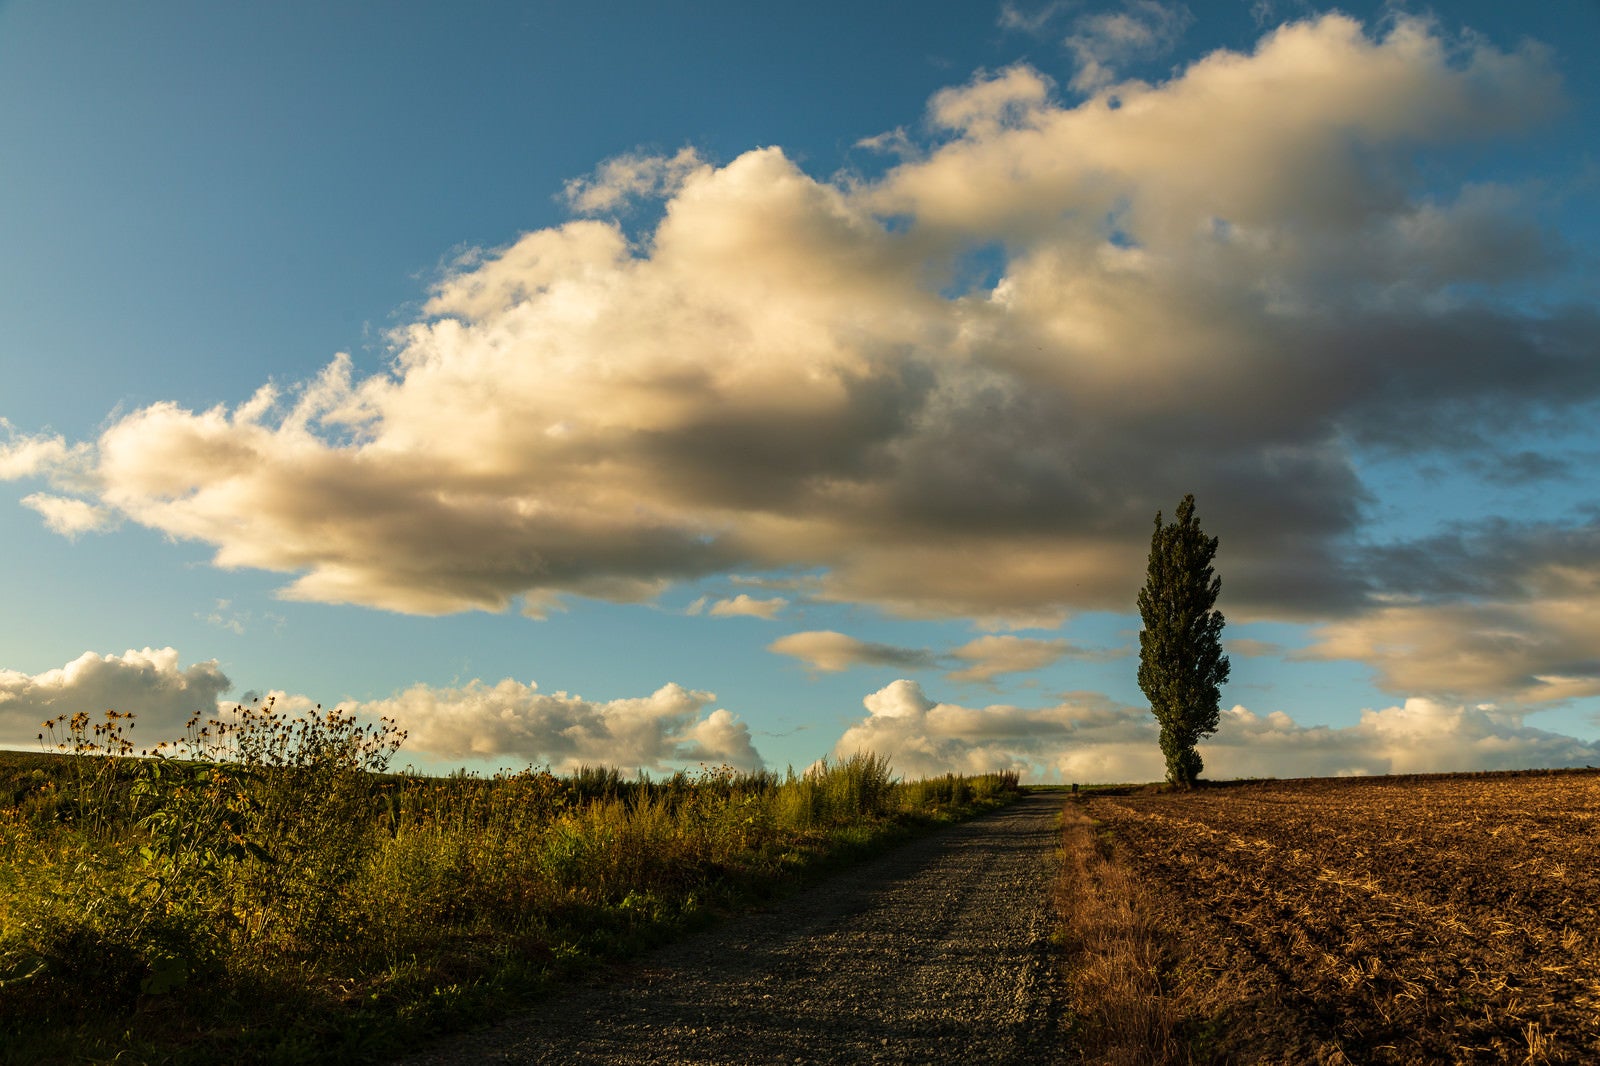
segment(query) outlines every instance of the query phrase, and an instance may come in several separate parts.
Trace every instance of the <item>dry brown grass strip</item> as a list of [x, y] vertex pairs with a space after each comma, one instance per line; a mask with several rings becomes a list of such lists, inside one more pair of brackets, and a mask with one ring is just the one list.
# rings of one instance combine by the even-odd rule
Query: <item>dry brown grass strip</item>
[[1063, 814], [1063, 853], [1056, 893], [1077, 1024], [1078, 1048], [1084, 1062], [1112, 1066], [1169, 1066], [1193, 1061], [1178, 1029], [1184, 1013], [1181, 989], [1168, 987], [1166, 979], [1177, 961], [1175, 944], [1163, 933], [1152, 899], [1127, 866], [1117, 861], [1109, 842], [1097, 834], [1094, 821], [1077, 802], [1067, 804]]

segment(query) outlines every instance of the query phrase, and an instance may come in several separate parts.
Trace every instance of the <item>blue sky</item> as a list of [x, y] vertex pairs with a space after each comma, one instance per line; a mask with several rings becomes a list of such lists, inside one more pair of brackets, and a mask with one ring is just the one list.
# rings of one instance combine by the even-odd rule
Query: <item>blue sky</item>
[[1152, 517], [1192, 491], [1219, 553], [1233, 671], [1222, 729], [1201, 751], [1220, 777], [1600, 763], [1600, 500], [1593, 486], [1600, 373], [1600, 82], [1586, 45], [1600, 38], [1600, 4], [1361, 4], [1102, 2], [845, 6], [665, 5], [17, 3], [0, 4], [0, 545], [0, 744], [30, 746], [40, 718], [80, 708], [135, 708], [152, 742], [195, 709], [265, 692], [401, 717], [416, 766], [794, 764], [872, 746], [907, 774], [1013, 766], [1035, 779], [1154, 779], [1163, 765], [1135, 678], [1138, 589]]

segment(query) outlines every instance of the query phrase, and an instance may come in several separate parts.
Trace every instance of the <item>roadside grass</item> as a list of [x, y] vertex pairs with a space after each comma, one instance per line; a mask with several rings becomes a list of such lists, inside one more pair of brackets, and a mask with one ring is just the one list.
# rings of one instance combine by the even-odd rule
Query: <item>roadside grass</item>
[[1190, 954], [1190, 946], [1164, 913], [1161, 900], [1121, 858], [1112, 830], [1091, 817], [1083, 805], [1089, 794], [1122, 795], [1147, 789], [1135, 785], [1084, 788], [1063, 807], [1061, 860], [1054, 895], [1060, 923], [1056, 937], [1068, 978], [1075, 1061], [1102, 1066], [1181, 1066], [1219, 1061], [1210, 1046], [1206, 1020], [1215, 1016], [1238, 992], [1231, 977]]
[[1178, 1032], [1181, 1013], [1168, 992], [1166, 979], [1176, 960], [1149, 899], [1128, 868], [1116, 860], [1110, 839], [1076, 801], [1063, 807], [1062, 851], [1055, 896], [1061, 923], [1058, 938], [1069, 973], [1076, 1050], [1083, 1062], [1119, 1066], [1165, 1066], [1189, 1061]]
[[718, 766], [656, 780], [590, 767], [563, 778], [542, 770], [430, 778], [386, 772], [405, 735], [391, 722], [363, 723], [336, 710], [292, 718], [267, 703], [210, 722], [192, 721], [183, 737], [135, 755], [129, 714], [57, 719], [42, 738], [60, 754], [0, 752], [0, 1062], [260, 1062], [376, 1061], [434, 1035], [488, 1019], [579, 972], [650, 947], [705, 921], [793, 889], [828, 869], [866, 856], [919, 832], [1010, 802], [1018, 792], [1015, 775], [955, 776], [908, 782], [896, 780], [886, 759], [865, 753], [798, 773], [749, 773]]

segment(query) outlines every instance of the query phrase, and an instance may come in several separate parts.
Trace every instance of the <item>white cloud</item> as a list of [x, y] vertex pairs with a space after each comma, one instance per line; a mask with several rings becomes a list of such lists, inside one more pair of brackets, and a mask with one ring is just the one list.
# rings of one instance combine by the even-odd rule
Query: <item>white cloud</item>
[[[211, 625], [239, 635], [244, 634], [251, 620], [250, 612], [237, 610], [232, 607], [231, 601], [224, 599], [217, 599], [212, 610], [196, 614], [195, 617]], [[269, 620], [277, 618], [269, 615]]]
[[1529, 705], [1600, 695], [1600, 651], [1594, 639], [1600, 631], [1600, 598], [1595, 595], [1591, 576], [1590, 586], [1563, 596], [1520, 603], [1491, 602], [1399, 605], [1318, 627], [1316, 641], [1294, 657], [1318, 660], [1355, 660], [1373, 666], [1380, 686], [1389, 692], [1418, 692], [1458, 699], [1493, 700]]
[[[1155, 720], [1146, 709], [1118, 705], [1092, 694], [1072, 694], [1053, 706], [1032, 709], [999, 704], [979, 709], [932, 701], [914, 681], [899, 680], [863, 699], [869, 714], [848, 728], [834, 747], [839, 756], [866, 749], [887, 757], [898, 772], [908, 777], [1014, 769], [1029, 780], [1102, 783], [1160, 781], [1166, 773]], [[1239, 705], [1223, 713], [1219, 732], [1198, 746], [1209, 778], [1324, 776], [1513, 769], [1600, 764], [1600, 744], [1526, 726], [1520, 715], [1414, 698], [1387, 709], [1362, 711], [1358, 723], [1347, 727], [1303, 726], [1281, 711], [1260, 716]]]
[[209, 718], [216, 712], [219, 696], [233, 686], [214, 659], [180, 668], [178, 651], [170, 647], [158, 649], [129, 650], [120, 655], [86, 653], [64, 666], [34, 675], [0, 667], [0, 744], [16, 747], [35, 747], [43, 721], [85, 710], [98, 721], [105, 709], [135, 713], [136, 730], [129, 738], [142, 749], [179, 736], [188, 717], [197, 712]]
[[942, 90], [934, 95], [929, 106], [929, 118], [937, 126], [975, 136], [992, 136], [1004, 129], [1028, 127], [1031, 119], [1042, 116], [1049, 110], [1049, 99], [1053, 83], [1048, 77], [1028, 66], [1018, 64], [992, 76], [981, 74], [965, 86]]
[[1240, 706], [1224, 712], [1218, 735], [1199, 746], [1208, 774], [1218, 778], [1257, 776], [1292, 777], [1400, 773], [1426, 773], [1600, 765], [1600, 744], [1527, 726], [1520, 715], [1449, 704], [1415, 696], [1387, 709], [1362, 711], [1357, 725], [1341, 728], [1300, 726], [1282, 712], [1259, 716]]
[[[1379, 35], [1332, 14], [1273, 30], [1249, 53], [1216, 51], [1159, 83], [1119, 85], [1118, 98], [1062, 104], [1041, 72], [1018, 65], [935, 95], [930, 142], [879, 179], [816, 180], [777, 147], [749, 151], [718, 167], [689, 154], [623, 157], [573, 186], [574, 204], [601, 211], [639, 194], [665, 197], [660, 223], [635, 236], [616, 223], [581, 218], [464, 259], [436, 285], [420, 316], [393, 333], [394, 365], [364, 378], [340, 355], [314, 380], [199, 413], [161, 402], [116, 418], [92, 445], [14, 436], [0, 454], [0, 476], [48, 476], [87, 505], [213, 549], [216, 564], [290, 574], [284, 596], [426, 614], [520, 606], [536, 616], [571, 596], [645, 602], [676, 583], [739, 571], [808, 574], [808, 597], [866, 603], [911, 615], [1030, 619], [1133, 603], [1152, 515], [1194, 491], [1209, 531], [1222, 537], [1223, 602], [1232, 617], [1321, 618], [1359, 615], [1375, 590], [1352, 560], [1368, 514], [1359, 448], [1436, 449], [1534, 417], [1567, 414], [1600, 395], [1594, 351], [1600, 325], [1591, 308], [1530, 312], [1522, 286], [1560, 267], [1559, 241], [1539, 229], [1524, 196], [1451, 168], [1549, 114], [1559, 97], [1554, 63], [1532, 44], [1505, 51], [1402, 16]], [[1164, 41], [1156, 8], [1134, 3], [1096, 39], [1142, 49]], [[831, 663], [858, 661], [838, 644]]]
[[835, 746], [835, 755], [846, 756], [857, 751], [869, 751], [888, 757], [897, 772], [911, 779], [950, 772], [969, 773], [1015, 770], [1029, 780], [1120, 781], [1154, 779], [1164, 772], [1153, 719], [1089, 693], [1071, 697], [1054, 706], [1034, 710], [999, 704], [977, 709], [930, 700], [917, 682], [901, 679], [863, 699], [869, 715], [847, 729]]
[[568, 773], [583, 765], [616, 767], [627, 773], [668, 771], [698, 763], [730, 765], [745, 770], [761, 769], [762, 759], [751, 743], [748, 727], [725, 708], [706, 711], [716, 696], [668, 683], [649, 696], [596, 702], [562, 692], [543, 694], [533, 684], [507, 679], [491, 685], [479, 680], [452, 689], [416, 685], [388, 699], [352, 705], [346, 709], [370, 716], [388, 715], [409, 733], [404, 749], [452, 759], [510, 758], [522, 762], [550, 765], [557, 773]]
[[787, 635], [769, 644], [767, 650], [799, 659], [815, 670], [826, 672], [841, 672], [858, 665], [893, 666], [905, 668], [933, 665], [934, 657], [926, 650], [908, 649], [880, 643], [863, 641], [835, 631], [807, 631]]
[[767, 646], [769, 651], [794, 657], [817, 671], [839, 672], [858, 666], [892, 666], [904, 669], [933, 668], [942, 660], [967, 664], [946, 675], [953, 680], [987, 682], [1002, 674], [1038, 670], [1068, 656], [1078, 658], [1103, 658], [1108, 652], [1078, 648], [1065, 639], [1041, 639], [993, 635], [982, 636], [939, 656], [931, 651], [865, 641], [834, 631], [808, 631], [788, 635]]
[[1071, 87], [1090, 93], [1108, 85], [1117, 78], [1115, 67], [1130, 61], [1157, 58], [1173, 50], [1194, 18], [1183, 5], [1162, 3], [1157, 0], [1123, 0], [1120, 10], [1087, 14], [1077, 19], [1072, 33], [1064, 42], [1077, 61], [1078, 68]]
[[581, 214], [597, 214], [617, 211], [638, 198], [666, 196], [676, 192], [689, 175], [706, 166], [692, 147], [685, 147], [671, 157], [636, 153], [620, 155], [604, 162], [591, 177], [574, 179], [566, 183], [564, 194], [568, 203]]
[[[1303, 18], [1311, 17], [1315, 12], [1310, 0], [1253, 0], [1250, 6], [1250, 14], [1257, 27], [1261, 28], [1287, 21], [1290, 17]], [[1288, 8], [1288, 11], [1279, 11], [1280, 4]]]
[[1074, 0], [1053, 0], [1030, 10], [1009, 0], [1002, 3], [997, 23], [1002, 29], [1017, 30], [1036, 36], [1040, 35], [1056, 17], [1076, 6]]
[[1064, 639], [1041, 639], [989, 635], [978, 638], [952, 650], [948, 655], [972, 664], [948, 675], [954, 681], [990, 681], [1000, 674], [1031, 671], [1050, 665], [1064, 656], [1083, 653]]
[[730, 599], [720, 599], [711, 605], [708, 613], [714, 617], [754, 617], [773, 621], [790, 602], [784, 597], [774, 597], [763, 599], [755, 598], [741, 593]]
[[21, 503], [39, 513], [43, 517], [47, 527], [58, 534], [74, 539], [82, 533], [102, 530], [112, 523], [113, 516], [109, 509], [83, 500], [44, 493], [34, 493], [22, 498]]
[[902, 126], [894, 129], [859, 139], [855, 142], [855, 147], [878, 152], [904, 159], [917, 158], [923, 154], [921, 147], [914, 141]]
[[93, 463], [93, 446], [85, 441], [70, 445], [59, 435], [29, 435], [18, 433], [7, 419], [0, 417], [0, 431], [6, 432], [8, 440], [0, 444], [0, 480], [15, 480], [39, 476], [49, 477], [57, 482], [73, 488], [83, 487], [88, 481], [87, 474]]

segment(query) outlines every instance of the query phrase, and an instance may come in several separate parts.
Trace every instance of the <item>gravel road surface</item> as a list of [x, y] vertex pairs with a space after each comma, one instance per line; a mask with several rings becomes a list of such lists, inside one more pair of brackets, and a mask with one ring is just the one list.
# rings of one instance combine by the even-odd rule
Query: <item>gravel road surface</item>
[[553, 997], [489, 1030], [448, 1038], [404, 1060], [405, 1066], [442, 1066], [466, 1063], [634, 1064], [879, 1063], [1047, 1063], [1065, 1060], [1068, 1043], [1051, 934], [1050, 892], [1062, 800], [1048, 794], [1025, 797], [1011, 807], [923, 838], [812, 886], [802, 894], [656, 950], [590, 984]]

